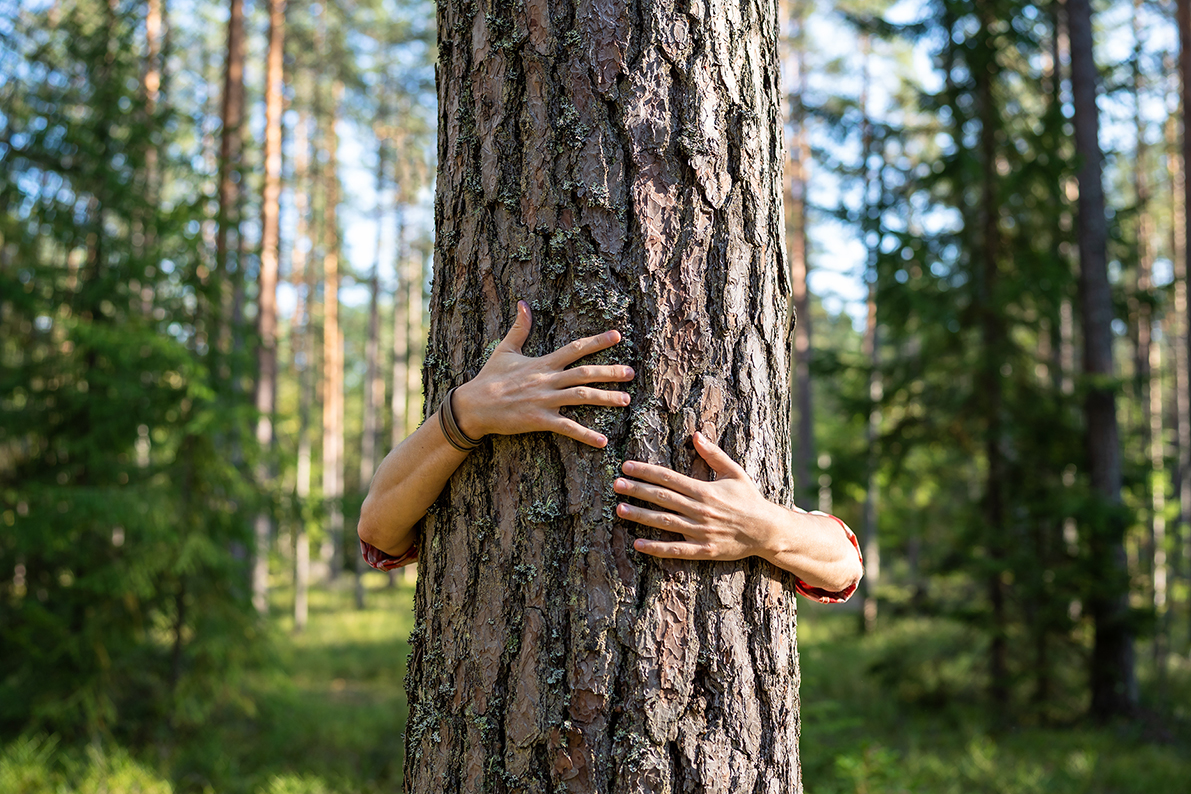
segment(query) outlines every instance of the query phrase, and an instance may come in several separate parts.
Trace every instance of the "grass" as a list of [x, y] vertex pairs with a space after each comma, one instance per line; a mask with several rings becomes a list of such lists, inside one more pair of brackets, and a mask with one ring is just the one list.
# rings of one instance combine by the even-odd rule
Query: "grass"
[[[855, 635], [855, 615], [808, 605], [800, 613], [800, 648], [802, 663], [802, 762], [809, 794], [910, 792], [1028, 794], [1035, 792], [1124, 794], [1185, 791], [1191, 776], [1191, 666], [1185, 660], [1172, 678], [1168, 697], [1182, 709], [1158, 741], [1145, 723], [1099, 728], [1076, 722], [1068, 726], [992, 730], [970, 683], [976, 676], [970, 638], [961, 627], [937, 621], [901, 619], [870, 638]], [[190, 794], [365, 794], [400, 791], [402, 744], [406, 707], [403, 682], [412, 618], [412, 589], [401, 577], [393, 589], [382, 574], [368, 575], [367, 610], [355, 611], [349, 588], [321, 589], [312, 593], [310, 623], [305, 633], [293, 635], [288, 592], [279, 589], [274, 603], [274, 657], [248, 679], [255, 712], [226, 716], [170, 753], [149, 750], [136, 754], [114, 747], [62, 748], [50, 737], [25, 737], [0, 748], [0, 791], [4, 794]]]

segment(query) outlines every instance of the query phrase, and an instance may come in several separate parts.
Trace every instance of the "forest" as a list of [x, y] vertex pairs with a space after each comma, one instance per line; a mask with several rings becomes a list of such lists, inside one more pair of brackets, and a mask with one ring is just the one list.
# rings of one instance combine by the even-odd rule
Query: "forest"
[[[456, 241], [435, 236], [436, 196], [448, 167], [443, 124], [474, 128], [474, 116], [441, 108], [445, 1], [404, 0], [8, 0], [0, 3], [0, 792], [392, 792], [401, 787], [417, 566], [383, 574], [362, 562], [355, 527], [376, 465], [435, 409], [423, 404], [442, 356], [430, 345], [435, 264]], [[866, 577], [847, 605], [799, 604], [802, 772], [808, 792], [1144, 792], [1180, 790], [1191, 777], [1191, 306], [1188, 302], [1191, 0], [781, 0], [777, 35], [784, 153], [785, 267], [792, 308], [790, 454], [794, 503], [840, 516], [860, 538]], [[466, 0], [507, 53], [526, 45], [525, 15], [539, 6], [568, 21], [586, 1]], [[658, 9], [735, 25], [750, 3], [626, 3], [643, 20]], [[560, 136], [589, 134], [566, 104], [549, 110]], [[559, 47], [583, 46], [576, 30]]]

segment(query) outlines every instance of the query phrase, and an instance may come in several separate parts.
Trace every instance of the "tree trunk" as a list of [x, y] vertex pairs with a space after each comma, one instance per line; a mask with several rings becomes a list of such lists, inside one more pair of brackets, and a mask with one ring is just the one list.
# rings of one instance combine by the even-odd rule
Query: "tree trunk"
[[1112, 298], [1106, 262], [1107, 232], [1102, 175], [1102, 158], [1098, 139], [1099, 121], [1096, 104], [1097, 74], [1093, 53], [1091, 0], [1068, 0], [1068, 14], [1071, 48], [1075, 143], [1079, 160], [1078, 241], [1080, 264], [1079, 284], [1084, 326], [1084, 371], [1089, 380], [1084, 404], [1086, 449], [1092, 488], [1104, 506], [1099, 523], [1091, 528], [1089, 543], [1099, 582], [1089, 604], [1096, 630], [1091, 663], [1092, 712], [1101, 719], [1129, 713], [1137, 703], [1137, 697], [1131, 629], [1128, 624], [1128, 590], [1123, 543], [1125, 524], [1120, 513], [1122, 470], [1114, 387], [1104, 382], [1114, 377], [1111, 324], [1113, 317]]
[[[384, 402], [384, 380], [380, 377], [379, 358], [379, 276], [383, 222], [383, 203], [385, 156], [384, 143], [381, 139], [378, 143], [378, 157], [376, 177], [376, 218], [377, 230], [375, 259], [369, 281], [370, 299], [369, 308], [368, 331], [365, 353], [365, 379], [363, 387], [363, 421], [359, 478], [361, 492], [366, 493], [374, 472], [378, 435], [378, 409]], [[364, 609], [363, 560], [360, 554], [353, 555], [356, 578], [355, 596], [357, 609]]]
[[[258, 306], [258, 376], [256, 384], [255, 405], [258, 416], [256, 432], [262, 458], [255, 475], [259, 487], [265, 488], [271, 475], [265, 458], [271, 453], [277, 372], [277, 325], [276, 298], [279, 256], [279, 203], [281, 184], [281, 128], [285, 18], [285, 0], [268, 0], [269, 32], [265, 84], [265, 167], [262, 201], [262, 222]], [[259, 613], [266, 614], [268, 605], [268, 559], [272, 523], [267, 513], [260, 513], [254, 521], [255, 553], [252, 584], [253, 603]]]
[[1001, 307], [997, 303], [1002, 245], [997, 160], [1001, 121], [994, 95], [994, 84], [999, 72], [992, 28], [997, 21], [988, 14], [992, 10], [982, 5], [980, 45], [970, 61], [979, 105], [981, 184], [982, 195], [978, 212], [980, 251], [980, 282], [976, 290], [980, 327], [981, 349], [977, 375], [981, 411], [986, 421], [984, 443], [987, 472], [982, 511], [990, 571], [987, 585], [992, 617], [992, 635], [989, 648], [990, 700], [995, 711], [1003, 718], [1007, 710], [1009, 691], [1006, 585], [1002, 574], [1006, 570], [1005, 511], [1006, 464], [1002, 446], [1003, 384], [1001, 370], [1005, 358], [1007, 336]]
[[488, 345], [506, 332], [520, 297], [536, 309], [527, 354], [540, 355], [577, 337], [617, 327], [626, 340], [598, 359], [632, 364], [638, 373], [629, 410], [575, 409], [572, 414], [610, 437], [607, 450], [592, 449], [550, 433], [490, 438], [461, 466], [422, 526], [406, 749], [407, 792], [566, 791], [576, 792], [801, 791], [793, 577], [758, 560], [709, 564], [661, 561], [632, 552], [631, 540], [645, 528], [615, 518], [612, 482], [626, 456], [708, 476], [694, 460], [689, 438], [697, 428], [718, 439], [772, 500], [789, 504], [788, 280], [783, 243], [781, 115], [776, 3], [719, 8], [698, 17], [660, 5], [633, 16], [627, 7], [529, 1], [523, 18], [506, 5], [447, 0], [438, 6], [440, 131], [435, 274], [426, 367], [427, 405], [437, 407], [447, 388], [477, 373]]
[[[1182, 182], [1182, 193], [1176, 200], [1174, 218], [1176, 248], [1174, 252], [1175, 265], [1183, 271], [1184, 295], [1186, 299], [1186, 279], [1191, 273], [1191, 244], [1191, 213], [1187, 212], [1191, 204], [1191, 180], [1186, 177], [1187, 163], [1191, 162], [1191, 135], [1187, 133], [1191, 104], [1191, 0], [1177, 0], [1176, 14], [1179, 33], [1179, 66], [1181, 97], [1181, 126], [1182, 134], [1179, 176]], [[1180, 451], [1181, 459], [1186, 458], [1186, 465], [1181, 469], [1182, 497], [1180, 504], [1180, 520], [1183, 545], [1183, 567], [1187, 582], [1191, 585], [1191, 407], [1189, 407], [1187, 429], [1180, 431], [1188, 436], [1187, 443]], [[1182, 316], [1184, 334], [1180, 354], [1186, 357], [1184, 388], [1191, 393], [1191, 322], [1191, 303], [1185, 300], [1186, 310]], [[1183, 393], [1184, 402], [1191, 403], [1191, 397]]]
[[[230, 296], [226, 290], [228, 283], [228, 233], [232, 228], [239, 229], [240, 181], [237, 177], [240, 169], [244, 96], [243, 72], [244, 68], [244, 35], [243, 0], [230, 0], [225, 68], [225, 79], [221, 110], [222, 131], [219, 154], [218, 212], [216, 236], [216, 277], [213, 281], [220, 292], [210, 304], [215, 316], [212, 331], [212, 349], [218, 348], [219, 353], [226, 354], [229, 346], [230, 330], [228, 323]], [[215, 374], [227, 376], [221, 365], [217, 365]]]
[[324, 184], [324, 219], [323, 223], [324, 267], [323, 441], [322, 472], [323, 497], [327, 519], [325, 539], [321, 552], [322, 562], [327, 566], [329, 579], [336, 579], [342, 567], [343, 521], [342, 507], [343, 485], [343, 341], [338, 319], [338, 293], [339, 289], [337, 215], [338, 191], [336, 126], [343, 90], [343, 82], [335, 81], [332, 90], [331, 106], [324, 131], [327, 159], [322, 176]]
[[291, 255], [291, 279], [296, 298], [295, 308], [291, 317], [290, 334], [294, 370], [298, 381], [299, 420], [295, 485], [295, 494], [298, 510], [294, 560], [294, 631], [303, 631], [308, 619], [308, 592], [310, 572], [309, 526], [311, 471], [310, 413], [313, 400], [313, 339], [311, 317], [314, 285], [313, 270], [309, 265], [307, 256], [308, 228], [307, 220], [310, 207], [308, 172], [309, 161], [308, 118], [306, 112], [300, 112], [294, 128], [293, 145], [293, 197], [295, 221], [294, 242]]
[[[866, 631], [875, 631], [878, 612], [877, 589], [880, 577], [880, 560], [878, 526], [877, 440], [880, 418], [879, 402], [882, 386], [878, 370], [879, 352], [877, 313], [877, 264], [880, 223], [878, 206], [881, 201], [879, 175], [874, 176], [870, 163], [874, 153], [873, 127], [869, 114], [871, 42], [865, 35], [862, 46], [864, 62], [860, 106], [863, 127], [862, 138], [863, 207], [865, 216], [862, 221], [867, 247], [866, 278], [868, 285], [866, 326], [862, 344], [869, 368], [868, 387], [869, 408], [865, 432], [866, 454], [866, 488], [863, 512], [863, 550], [865, 573], [863, 581], [862, 627]], [[879, 192], [875, 203], [873, 197], [874, 187]]]
[[807, 283], [809, 269], [808, 252], [808, 223], [806, 199], [810, 158], [809, 136], [806, 127], [806, 114], [800, 97], [806, 91], [805, 26], [809, 10], [803, 2], [791, 3], [790, 25], [794, 27], [787, 39], [787, 56], [797, 72], [786, 96], [793, 133], [790, 143], [790, 156], [786, 161], [786, 230], [791, 279], [793, 313], [795, 318], [793, 368], [796, 439], [794, 447], [794, 468], [795, 494], [798, 499], [810, 503], [816, 496], [818, 487], [813, 478], [815, 456], [814, 445], [812, 389], [810, 369], [812, 324]]
[[408, 371], [409, 360], [408, 355], [410, 338], [408, 314], [410, 287], [405, 238], [404, 208], [398, 203], [397, 210], [398, 220], [395, 247], [395, 285], [393, 297], [392, 390], [391, 407], [392, 428], [391, 433], [391, 446], [396, 447], [408, 434], [407, 408], [409, 400], [408, 389], [409, 376]]
[[[1173, 360], [1174, 380], [1176, 470], [1173, 479], [1175, 499], [1180, 507], [1170, 544], [1175, 551], [1170, 569], [1170, 580], [1177, 580], [1179, 564], [1179, 540], [1191, 533], [1191, 389], [1189, 385], [1189, 329], [1187, 285], [1186, 233], [1182, 160], [1178, 145], [1178, 126], [1175, 114], [1170, 114], [1166, 124], [1166, 158], [1171, 191], [1171, 256], [1173, 263], [1174, 295], [1171, 322], [1171, 356]], [[1173, 603], [1164, 612], [1159, 631], [1170, 638]]]
[[405, 404], [406, 436], [418, 428], [418, 418], [422, 413], [422, 375], [423, 341], [425, 337], [423, 318], [423, 290], [427, 253], [425, 247], [419, 246], [417, 252], [407, 252], [406, 267], [406, 355], [406, 386], [404, 390]]

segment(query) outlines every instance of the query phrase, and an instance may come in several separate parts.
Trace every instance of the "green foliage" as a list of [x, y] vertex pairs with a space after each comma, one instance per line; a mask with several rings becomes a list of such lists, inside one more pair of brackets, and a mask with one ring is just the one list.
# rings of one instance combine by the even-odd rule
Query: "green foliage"
[[246, 457], [244, 395], [228, 394], [213, 377], [211, 294], [221, 283], [202, 263], [192, 242], [201, 218], [194, 206], [153, 200], [163, 176], [183, 169], [163, 156], [163, 142], [179, 122], [168, 111], [150, 109], [140, 88], [141, 65], [136, 44], [140, 5], [79, 1], [58, 4], [58, 18], [31, 12], [19, 18], [9, 42], [26, 67], [0, 88], [3, 130], [0, 147], [0, 517], [6, 530], [0, 537], [0, 621], [6, 636], [0, 651], [0, 732], [49, 729], [67, 737], [112, 735], [140, 740], [198, 726], [218, 706], [238, 700], [235, 672], [249, 656], [258, 632], [244, 596], [246, 524], [239, 511], [255, 497], [240, 467], [229, 462], [225, 447], [232, 438]]

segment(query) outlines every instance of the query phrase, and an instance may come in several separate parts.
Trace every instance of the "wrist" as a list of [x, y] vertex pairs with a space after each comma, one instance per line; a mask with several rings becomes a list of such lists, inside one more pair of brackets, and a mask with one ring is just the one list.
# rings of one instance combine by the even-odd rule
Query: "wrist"
[[451, 408], [457, 425], [461, 431], [471, 439], [480, 439], [491, 433], [482, 423], [480, 414], [476, 409], [477, 401], [473, 399], [474, 386], [472, 380], [456, 388], [453, 393]]
[[792, 537], [794, 533], [793, 523], [796, 517], [795, 513], [778, 504], [767, 502], [769, 508], [764, 512], [763, 517], [765, 528], [762, 534], [762, 546], [757, 555], [769, 562], [781, 566], [777, 559], [793, 549]]

